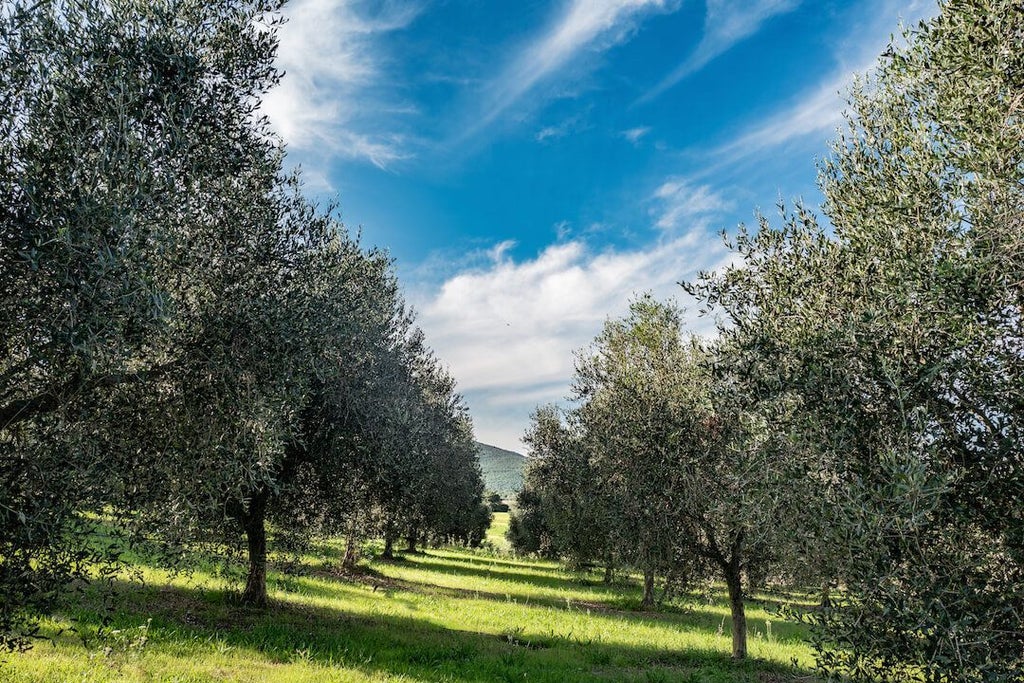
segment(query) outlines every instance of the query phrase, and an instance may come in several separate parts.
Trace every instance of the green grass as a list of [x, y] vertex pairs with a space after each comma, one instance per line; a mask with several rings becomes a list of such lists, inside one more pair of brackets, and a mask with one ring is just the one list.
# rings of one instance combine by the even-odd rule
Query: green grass
[[263, 612], [236, 606], [230, 586], [210, 573], [173, 577], [155, 569], [140, 567], [142, 582], [126, 580], [115, 587], [115, 612], [106, 637], [96, 638], [100, 625], [99, 595], [82, 598], [63, 615], [44, 622], [43, 634], [53, 640], [39, 641], [30, 653], [10, 656], [0, 667], [0, 680], [16, 683], [27, 681], [553, 681], [781, 681], [807, 678], [810, 658], [800, 627], [777, 620], [755, 602], [748, 609], [751, 660], [738, 666], [729, 660], [730, 637], [728, 611], [722, 596], [679, 603], [657, 612], [638, 612], [639, 590], [634, 581], [610, 587], [600, 583], [598, 574], [569, 574], [554, 563], [458, 549], [432, 550], [387, 563], [371, 560], [357, 576], [342, 576], [334, 567], [340, 546], [325, 547], [327, 561], [308, 558], [303, 576], [271, 575], [273, 607]]
[[502, 551], [506, 551], [510, 550], [510, 545], [506, 539], [505, 534], [509, 526], [510, 512], [495, 512], [489, 529], [487, 533], [486, 540], [496, 549]]

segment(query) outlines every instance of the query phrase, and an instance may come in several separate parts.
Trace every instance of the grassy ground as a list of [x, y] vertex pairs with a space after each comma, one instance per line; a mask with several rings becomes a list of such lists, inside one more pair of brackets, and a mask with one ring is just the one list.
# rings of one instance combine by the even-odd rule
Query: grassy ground
[[389, 563], [370, 561], [359, 575], [341, 575], [336, 568], [340, 546], [325, 547], [326, 560], [310, 558], [303, 576], [272, 575], [272, 608], [264, 613], [235, 606], [230, 587], [210, 572], [175, 578], [153, 569], [142, 568], [143, 580], [118, 583], [113, 603], [119, 606], [104, 638], [96, 637], [102, 620], [94, 598], [84, 598], [64, 615], [76, 617], [74, 633], [65, 617], [44, 623], [44, 634], [53, 640], [40, 642], [27, 654], [9, 656], [0, 667], [2, 681], [454, 681], [782, 681], [807, 678], [810, 656], [798, 627], [775, 619], [756, 603], [749, 606], [751, 660], [738, 666], [729, 661], [729, 613], [721, 595], [647, 613], [636, 611], [640, 592], [633, 581], [607, 588], [596, 575], [568, 574], [553, 563], [461, 550], [431, 550]]
[[509, 526], [510, 513], [506, 512], [497, 512], [493, 514], [491, 526], [489, 527], [486, 540], [492, 544], [494, 548], [500, 551], [506, 551], [510, 550], [509, 544], [505, 537], [505, 534]]

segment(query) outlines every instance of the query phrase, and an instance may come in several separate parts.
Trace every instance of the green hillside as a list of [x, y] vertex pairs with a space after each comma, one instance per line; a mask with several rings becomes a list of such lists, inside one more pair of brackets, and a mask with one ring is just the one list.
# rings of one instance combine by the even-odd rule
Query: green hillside
[[520, 453], [477, 442], [480, 462], [483, 473], [486, 488], [497, 492], [505, 499], [513, 497], [516, 492], [521, 489], [523, 482], [523, 474], [527, 458]]

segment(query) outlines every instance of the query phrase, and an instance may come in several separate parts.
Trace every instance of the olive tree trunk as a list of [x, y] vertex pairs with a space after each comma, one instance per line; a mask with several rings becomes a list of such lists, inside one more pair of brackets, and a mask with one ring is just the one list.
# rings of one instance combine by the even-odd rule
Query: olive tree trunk
[[346, 547], [342, 563], [342, 567], [346, 570], [354, 570], [360, 556], [360, 538], [355, 531], [348, 534], [346, 541]]
[[263, 608], [267, 606], [268, 600], [266, 581], [267, 541], [265, 524], [266, 510], [269, 493], [265, 488], [253, 496], [241, 514], [239, 520], [246, 536], [249, 562], [247, 578], [241, 600], [244, 605]]
[[394, 559], [394, 543], [396, 535], [392, 524], [389, 520], [386, 524], [384, 532], [384, 548], [382, 554], [382, 558], [388, 560]]
[[744, 660], [747, 655], [747, 631], [741, 570], [735, 563], [731, 563], [725, 570], [725, 576], [729, 597], [732, 622], [732, 659], [737, 660]]
[[419, 533], [417, 527], [411, 527], [408, 532], [407, 537], [406, 535], [407, 546], [405, 550], [408, 553], [415, 553], [417, 549], [417, 545], [419, 537]]
[[643, 596], [641, 604], [641, 609], [650, 609], [654, 607], [655, 601], [654, 597], [655, 579], [655, 573], [653, 569], [646, 569], [644, 573], [643, 592]]

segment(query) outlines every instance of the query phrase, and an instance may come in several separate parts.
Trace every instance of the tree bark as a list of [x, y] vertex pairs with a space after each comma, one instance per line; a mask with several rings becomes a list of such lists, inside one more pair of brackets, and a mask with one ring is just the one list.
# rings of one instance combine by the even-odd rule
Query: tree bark
[[395, 538], [395, 534], [392, 526], [390, 522], [386, 524], [384, 536], [384, 547], [382, 555], [382, 559], [390, 560], [394, 559], [393, 547]]
[[415, 553], [416, 551], [419, 533], [417, 527], [411, 527], [408, 532], [407, 537], [406, 535], [407, 546], [405, 550], [408, 553]]
[[349, 570], [354, 569], [359, 558], [359, 539], [356, 533], [353, 532], [348, 535], [346, 542], [346, 547], [342, 565], [344, 569]]
[[252, 496], [247, 507], [243, 512], [240, 519], [247, 539], [249, 565], [247, 578], [241, 601], [245, 605], [262, 608], [266, 607], [268, 603], [266, 580], [267, 544], [265, 525], [266, 507], [270, 492], [265, 488], [261, 488], [260, 492]]
[[611, 585], [614, 580], [614, 568], [612, 562], [608, 561], [605, 566], [604, 576], [603, 579], [603, 583], [607, 585]]
[[644, 573], [643, 596], [641, 604], [641, 609], [652, 609], [655, 603], [654, 597], [655, 577], [654, 569], [647, 569]]
[[743, 596], [742, 578], [740, 569], [735, 562], [725, 567], [725, 575], [729, 596], [732, 621], [732, 659], [737, 660], [744, 660], [747, 655], [747, 629]]

